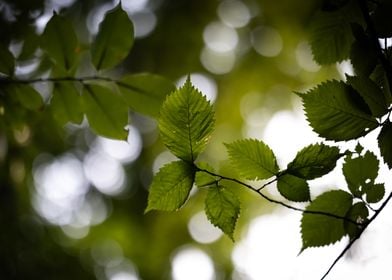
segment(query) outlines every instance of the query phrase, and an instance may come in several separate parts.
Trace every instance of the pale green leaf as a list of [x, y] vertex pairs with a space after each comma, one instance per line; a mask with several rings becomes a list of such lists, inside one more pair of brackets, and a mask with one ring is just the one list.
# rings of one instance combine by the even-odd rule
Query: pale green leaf
[[392, 144], [391, 146], [392, 140], [392, 123], [390, 122], [386, 122], [388, 123], [384, 124], [378, 137], [378, 144], [381, 154], [382, 157], [385, 163], [388, 165], [389, 169], [392, 169]]
[[78, 60], [78, 56], [80, 49], [77, 37], [72, 24], [70, 20], [62, 16], [58, 15], [55, 12], [47, 24], [43, 33], [41, 37], [41, 46], [47, 53], [51, 59], [58, 66], [63, 69], [68, 70], [72, 69], [76, 64]]
[[[214, 184], [218, 181], [218, 178], [204, 171], [197, 171], [196, 174], [195, 178], [195, 182], [198, 187], [203, 187]], [[202, 162], [198, 162], [197, 164], [198, 168], [206, 170], [212, 172], [214, 172], [214, 170], [208, 163]]]
[[323, 83], [305, 94], [299, 94], [302, 98], [305, 111], [308, 120], [314, 131], [326, 139], [338, 141], [348, 140], [358, 138], [365, 135], [378, 126], [377, 120], [371, 116], [369, 108], [360, 96], [350, 86], [338, 81], [334, 80]]
[[301, 178], [308, 179], [312, 179], [320, 177], [328, 173], [334, 169], [337, 161], [342, 155], [337, 147], [333, 147], [323, 144], [314, 144], [306, 147], [299, 151], [296, 156], [294, 160], [288, 164], [287, 172]]
[[207, 196], [205, 202], [205, 211], [208, 218], [211, 223], [219, 228], [233, 240], [234, 240], [233, 235], [235, 229], [236, 223], [240, 213], [240, 202], [236, 195], [227, 189], [221, 186], [217, 186], [209, 188]]
[[[360, 224], [364, 224], [367, 220], [369, 213], [368, 209], [365, 203], [363, 202], [358, 202], [353, 205], [350, 208], [346, 215], [346, 218], [352, 221]], [[361, 231], [360, 225], [356, 225], [351, 222], [347, 221], [344, 221], [344, 224], [345, 230], [348, 234], [350, 238], [351, 239], [355, 238]]]
[[163, 102], [168, 94], [175, 90], [173, 83], [163, 77], [157, 75], [145, 73], [139, 74], [130, 74], [123, 77], [117, 84], [121, 94], [131, 109], [139, 113], [148, 115], [153, 117], [157, 117]]
[[266, 144], [259, 140], [253, 139], [246, 139], [244, 140], [239, 140], [229, 144], [225, 144], [229, 154], [230, 159], [232, 164], [239, 173], [245, 178], [251, 180], [257, 180], [266, 179], [271, 177], [277, 174], [279, 170], [274, 153]]
[[59, 82], [54, 85], [52, 97], [50, 103], [50, 107], [54, 118], [60, 125], [64, 125], [68, 122], [79, 124], [83, 121], [83, 114], [82, 101], [81, 96], [73, 83], [65, 82]]
[[132, 22], [129, 18], [127, 13], [122, 8], [120, 4], [113, 9], [107, 12], [104, 19], [100, 24], [98, 33], [92, 45], [91, 51], [92, 61], [97, 70], [111, 68], [115, 66], [125, 59], [132, 47], [134, 40], [134, 31]]
[[146, 211], [155, 210], [171, 211], [178, 210], [186, 201], [188, 197], [194, 181], [195, 171], [193, 166], [183, 161], [176, 161], [165, 165], [159, 171], [154, 177], [149, 190], [148, 203]]
[[90, 127], [98, 134], [105, 137], [116, 139], [125, 140], [128, 134], [125, 128], [128, 123], [128, 107], [116, 93], [105, 87], [97, 85], [85, 85], [83, 91], [82, 99], [83, 105]]
[[202, 93], [193, 87], [188, 77], [184, 85], [176, 91], [167, 97], [161, 108], [159, 122], [160, 134], [164, 143], [173, 154], [182, 159], [189, 162], [193, 162], [204, 149], [209, 139], [214, 127], [214, 112], [212, 106]]
[[376, 184], [369, 186], [366, 190], [366, 201], [369, 203], [376, 203], [382, 200], [385, 194], [385, 189], [384, 184]]
[[367, 151], [364, 155], [354, 158], [350, 157], [346, 157], [345, 161], [343, 165], [343, 172], [350, 191], [355, 197], [362, 197], [368, 184], [372, 184], [377, 176], [378, 172], [379, 162], [376, 156], [372, 152]]
[[367, 77], [351, 76], [347, 76], [347, 82], [358, 92], [369, 107], [374, 117], [381, 117], [387, 113], [388, 109], [383, 93], [377, 84]]
[[[322, 214], [304, 213], [301, 220], [302, 247], [302, 251], [310, 247], [317, 247], [332, 244], [340, 240], [346, 233], [344, 226], [344, 220]], [[322, 194], [316, 198], [313, 202], [306, 207], [306, 211], [317, 211], [341, 217], [345, 217], [352, 204], [352, 196], [347, 192], [340, 190], [333, 190]]]
[[15, 59], [13, 55], [8, 49], [7, 47], [6, 47], [2, 44], [0, 44], [0, 73], [7, 74], [5, 75], [11, 76], [13, 75], [15, 67]]
[[280, 194], [287, 199], [291, 201], [298, 202], [302, 202], [309, 201], [310, 197], [309, 186], [306, 180], [297, 177], [289, 174], [284, 174], [278, 178], [277, 184], [277, 188]]

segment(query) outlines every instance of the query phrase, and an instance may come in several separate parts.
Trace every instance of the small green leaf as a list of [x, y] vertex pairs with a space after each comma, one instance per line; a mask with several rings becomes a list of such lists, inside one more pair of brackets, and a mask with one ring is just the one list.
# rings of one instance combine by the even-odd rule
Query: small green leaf
[[333, 147], [322, 144], [313, 144], [315, 145], [310, 145], [304, 148], [298, 152], [295, 158], [292, 162], [288, 164], [287, 172], [301, 178], [308, 179], [312, 179], [320, 177], [328, 173], [334, 169], [337, 161], [342, 155], [337, 147]]
[[173, 83], [163, 77], [156, 75], [144, 73], [140, 74], [125, 75], [117, 84], [121, 94], [131, 109], [142, 114], [145, 114], [156, 118], [159, 114], [159, 111], [167, 95], [176, 89]]
[[132, 47], [134, 40], [134, 33], [132, 21], [129, 18], [127, 13], [121, 8], [121, 3], [113, 9], [107, 12], [104, 19], [100, 24], [98, 33], [92, 45], [91, 53], [92, 57], [92, 61], [97, 70], [112, 68], [125, 59]]
[[377, 84], [371, 80], [367, 77], [351, 76], [347, 76], [347, 81], [361, 96], [369, 107], [374, 117], [381, 117], [387, 113], [388, 109], [386, 102], [385, 102], [383, 93]]
[[240, 202], [234, 193], [225, 188], [220, 186], [209, 188], [207, 196], [205, 202], [205, 211], [208, 218], [211, 223], [219, 228], [233, 240], [234, 240], [233, 235], [237, 220], [239, 216], [240, 212]]
[[376, 156], [372, 152], [366, 151], [365, 155], [354, 158], [350, 157], [346, 157], [345, 161], [343, 165], [343, 172], [350, 191], [355, 197], [362, 197], [366, 189], [366, 186], [373, 183], [378, 173], [379, 162]]
[[7, 74], [5, 75], [11, 76], [14, 74], [15, 64], [15, 59], [13, 55], [8, 49], [7, 47], [6, 47], [2, 44], [0, 44], [0, 73]]
[[[346, 233], [344, 226], [344, 220], [320, 214], [304, 213], [301, 220], [302, 247], [302, 251], [310, 247], [317, 247], [332, 244], [340, 240]], [[341, 217], [345, 217], [352, 204], [352, 196], [347, 192], [340, 190], [333, 190], [322, 194], [315, 199], [310, 205], [306, 207], [306, 211], [317, 211], [330, 214]]]
[[[369, 213], [368, 209], [365, 203], [361, 202], [357, 202], [350, 208], [346, 215], [346, 218], [352, 221], [362, 224], [364, 224], [367, 220]], [[350, 238], [351, 239], [355, 238], [360, 233], [361, 229], [359, 226], [352, 223], [348, 221], [344, 221], [344, 227]]]
[[173, 154], [182, 159], [189, 162], [193, 162], [204, 149], [209, 139], [214, 127], [214, 112], [210, 103], [201, 92], [193, 87], [188, 76], [188, 79], [182, 87], [167, 97], [161, 108], [159, 122], [159, 127], [161, 136], [164, 143]]
[[382, 157], [385, 163], [388, 165], [389, 169], [392, 169], [392, 144], [391, 146], [392, 140], [392, 123], [390, 122], [386, 122], [388, 123], [384, 124], [378, 137], [378, 144], [381, 154]]
[[24, 84], [13, 84], [6, 87], [6, 91], [10, 91], [10, 93], [14, 95], [19, 102], [26, 108], [30, 110], [36, 111], [42, 109], [44, 105], [43, 99], [42, 98], [40, 94], [32, 87], [28, 85]]
[[321, 11], [315, 14], [310, 24], [310, 43], [315, 61], [321, 64], [328, 64], [338, 62], [348, 58], [353, 40], [354, 40], [351, 30], [351, 22], [361, 22], [361, 14], [356, 4], [350, 1], [350, 3], [335, 11]]
[[177, 161], [164, 165], [154, 177], [149, 192], [148, 201], [148, 205], [145, 211], [146, 212], [153, 210], [173, 211], [179, 209], [186, 201], [189, 195], [191, 189], [194, 182], [195, 170], [193, 166], [183, 161]]
[[338, 141], [348, 140], [358, 138], [365, 135], [378, 126], [377, 120], [370, 115], [370, 110], [359, 95], [350, 86], [338, 81], [334, 80], [326, 82], [311, 90], [306, 94], [299, 94], [302, 98], [307, 118], [314, 131], [326, 139]]
[[68, 122], [72, 122], [77, 124], [81, 123], [83, 119], [83, 115], [82, 100], [80, 95], [73, 83], [63, 82], [59, 82], [54, 85], [52, 97], [50, 102], [50, 106], [54, 118], [60, 125], [64, 125]]
[[298, 202], [302, 202], [309, 201], [310, 197], [309, 186], [306, 180], [297, 177], [289, 174], [286, 174], [279, 177], [277, 182], [277, 186], [278, 190], [282, 196], [291, 201]]
[[369, 203], [376, 203], [382, 200], [385, 194], [385, 189], [384, 184], [375, 184], [371, 186], [369, 186], [366, 190], [366, 201]]
[[125, 140], [128, 134], [125, 127], [128, 123], [128, 110], [127, 106], [117, 94], [105, 87], [91, 84], [92, 85], [85, 85], [83, 91], [82, 100], [84, 109], [90, 126], [96, 133], [105, 137], [116, 139]]
[[274, 153], [266, 144], [259, 140], [253, 139], [246, 139], [244, 140], [239, 140], [229, 144], [225, 144], [229, 154], [230, 159], [233, 165], [239, 172], [244, 178], [251, 180], [257, 180], [266, 179], [271, 177], [277, 174], [279, 170]]
[[56, 64], [58, 66], [63, 69], [68, 70], [72, 69], [76, 64], [80, 50], [78, 40], [72, 24], [70, 20], [64, 17], [57, 15], [55, 12], [54, 14], [47, 24], [43, 33], [41, 37], [41, 47], [47, 52], [50, 57]]
[[[217, 182], [218, 178], [206, 172], [202, 171], [197, 171], [196, 174], [195, 178], [195, 182], [198, 187], [203, 187], [214, 184]], [[203, 162], [199, 162], [197, 165], [199, 166], [197, 167], [212, 172], [215, 170], [207, 163]]]

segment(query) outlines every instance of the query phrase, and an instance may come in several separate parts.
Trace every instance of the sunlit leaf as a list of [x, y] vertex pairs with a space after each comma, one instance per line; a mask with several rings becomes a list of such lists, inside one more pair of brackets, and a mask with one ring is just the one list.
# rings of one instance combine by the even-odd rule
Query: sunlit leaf
[[80, 50], [78, 40], [72, 24], [70, 20], [62, 16], [58, 15], [55, 12], [47, 24], [43, 33], [41, 37], [41, 47], [47, 52], [50, 57], [56, 64], [58, 66], [66, 70], [72, 69], [75, 65], [77, 61]]
[[105, 87], [97, 85], [85, 85], [83, 91], [82, 99], [83, 105], [90, 127], [98, 134], [105, 137], [116, 139], [125, 140], [128, 134], [124, 127], [128, 124], [128, 107], [118, 95], [109, 89]]
[[111, 68], [115, 66], [125, 59], [132, 47], [134, 40], [134, 33], [132, 21], [129, 18], [127, 13], [122, 8], [120, 4], [113, 9], [107, 12], [104, 19], [100, 24], [98, 33], [92, 45], [91, 51], [92, 61], [97, 70]]
[[184, 85], [176, 91], [167, 97], [160, 111], [159, 126], [161, 136], [164, 143], [171, 152], [178, 157], [186, 161], [193, 162], [204, 149], [209, 139], [214, 127], [214, 112], [212, 106], [208, 100], [203, 96], [201, 92], [195, 89], [188, 78]]
[[73, 83], [65, 82], [59, 82], [54, 85], [52, 97], [50, 102], [50, 106], [53, 115], [55, 119], [59, 124], [63, 125], [68, 122], [72, 122], [78, 124], [82, 122], [83, 118], [83, 114], [82, 101], [81, 96]]
[[310, 197], [309, 186], [306, 180], [297, 177], [289, 174], [286, 174], [279, 177], [277, 183], [277, 187], [280, 194], [287, 199], [291, 201], [299, 202], [303, 202], [311, 200], [310, 199]]
[[131, 109], [142, 114], [145, 114], [156, 118], [159, 114], [159, 111], [167, 95], [176, 89], [173, 83], [163, 77], [152, 74], [143, 73], [141, 74], [130, 74], [123, 77], [117, 84], [121, 94]]
[[340, 81], [333, 80], [321, 84], [305, 94], [299, 94], [302, 98], [305, 111], [308, 120], [314, 131], [326, 139], [338, 141], [347, 140], [358, 138], [366, 134], [378, 126], [377, 120], [371, 116], [369, 108], [360, 96], [349, 86]]
[[240, 202], [236, 195], [227, 189], [221, 186], [218, 186], [209, 188], [207, 196], [205, 202], [205, 211], [208, 218], [211, 223], [219, 228], [233, 240], [233, 235], [237, 220], [239, 216], [240, 212]]
[[244, 140], [239, 140], [229, 144], [225, 144], [228, 151], [231, 162], [235, 168], [244, 178], [251, 180], [257, 180], [269, 178], [277, 174], [279, 170], [274, 153], [266, 144], [259, 140], [253, 139], [246, 139]]
[[392, 122], [387, 122], [389, 123], [384, 124], [378, 137], [378, 145], [383, 159], [390, 169], [392, 169], [392, 144], [391, 146], [392, 140]]
[[343, 173], [345, 177], [349, 189], [352, 194], [357, 197], [361, 197], [365, 191], [367, 185], [373, 183], [378, 173], [379, 162], [376, 156], [372, 153], [368, 151], [365, 155], [354, 158], [350, 157], [346, 157], [345, 161], [343, 165]]
[[186, 201], [188, 197], [194, 181], [195, 171], [193, 166], [183, 161], [176, 161], [165, 165], [159, 171], [154, 177], [149, 190], [148, 203], [146, 211], [155, 210], [171, 211], [178, 210]]
[[2, 44], [0, 44], [0, 73], [2, 73], [11, 76], [13, 75], [15, 66], [15, 60], [13, 54]]
[[367, 77], [351, 76], [347, 76], [347, 81], [361, 96], [369, 107], [371, 111], [373, 116], [377, 117], [381, 117], [387, 113], [388, 109], [383, 93], [377, 84], [371, 80]]
[[384, 184], [376, 184], [369, 186], [366, 190], [366, 201], [369, 203], [376, 203], [382, 200], [385, 194], [385, 189]]
[[[346, 218], [350, 220], [360, 224], [364, 224], [367, 220], [369, 213], [368, 209], [365, 203], [363, 202], [358, 202], [353, 205], [350, 208], [346, 215]], [[361, 229], [359, 225], [356, 225], [351, 222], [347, 221], [344, 221], [344, 224], [345, 230], [348, 234], [350, 238], [351, 239], [355, 238], [360, 233]]]
[[[214, 184], [217, 182], [218, 178], [206, 172], [202, 171], [198, 171], [197, 173], [196, 171], [195, 182], [198, 187], [203, 187]], [[202, 162], [198, 162], [197, 165], [200, 168], [209, 171], [213, 172], [214, 170], [208, 163]]]
[[306, 147], [299, 151], [296, 156], [294, 160], [288, 164], [287, 172], [301, 178], [308, 179], [312, 179], [323, 176], [331, 171], [335, 168], [337, 160], [343, 155], [340, 153], [338, 148], [322, 144], [314, 144]]
[[[319, 214], [304, 213], [301, 220], [302, 247], [302, 251], [310, 247], [317, 247], [332, 244], [340, 240], [346, 233], [344, 226], [344, 220], [325, 215]], [[330, 214], [341, 217], [345, 217], [352, 204], [352, 196], [347, 192], [340, 190], [334, 190], [322, 194], [315, 199], [306, 209], [308, 211], [317, 211]]]

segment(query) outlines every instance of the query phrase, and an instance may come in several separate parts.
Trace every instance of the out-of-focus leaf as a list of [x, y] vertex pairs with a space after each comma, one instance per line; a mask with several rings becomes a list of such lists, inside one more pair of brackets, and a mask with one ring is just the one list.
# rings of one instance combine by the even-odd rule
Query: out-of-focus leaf
[[41, 96], [34, 88], [29, 85], [25, 84], [13, 84], [7, 86], [6, 91], [10, 93], [8, 94], [13, 94], [16, 99], [22, 104], [22, 106], [30, 110], [34, 111], [39, 110], [43, 108], [44, 104], [43, 100]]
[[98, 33], [92, 45], [91, 53], [92, 57], [92, 61], [97, 70], [111, 68], [115, 66], [125, 59], [132, 47], [134, 40], [134, 31], [132, 22], [129, 18], [127, 13], [123, 10], [120, 3], [113, 9], [107, 12], [104, 19], [100, 24]]
[[0, 44], [0, 73], [7, 74], [5, 75], [11, 76], [13, 75], [15, 66], [15, 60], [13, 54], [2, 44]]

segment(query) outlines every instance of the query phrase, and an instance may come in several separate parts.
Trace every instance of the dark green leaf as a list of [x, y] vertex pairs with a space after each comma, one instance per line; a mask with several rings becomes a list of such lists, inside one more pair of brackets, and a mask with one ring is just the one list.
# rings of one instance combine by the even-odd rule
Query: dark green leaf
[[361, 15], [355, 1], [350, 1], [350, 3], [343, 7], [333, 12], [327, 11], [321, 11], [314, 16], [310, 24], [311, 29], [310, 32], [310, 43], [315, 61], [321, 64], [328, 64], [338, 62], [348, 58], [353, 40], [354, 40], [351, 30], [351, 23], [361, 21]]
[[350, 59], [356, 74], [359, 76], [369, 76], [372, 72], [377, 64], [377, 52], [373, 45], [371, 40], [365, 33], [362, 27], [357, 25], [353, 25], [353, 32], [356, 33], [356, 39], [351, 47], [350, 55]]
[[41, 38], [41, 47], [47, 52], [50, 57], [56, 64], [58, 66], [63, 69], [68, 70], [72, 69], [75, 66], [78, 59], [78, 54], [80, 51], [78, 40], [77, 38], [71, 22], [67, 18], [54, 14], [47, 24]]
[[233, 240], [233, 235], [237, 219], [240, 213], [240, 202], [234, 193], [225, 188], [220, 186], [209, 188], [207, 196], [205, 202], [205, 211], [208, 218], [212, 224], [218, 227]]
[[136, 74], [124, 76], [117, 84], [123, 97], [132, 110], [144, 114], [154, 117], [159, 116], [159, 111], [167, 95], [176, 89], [172, 82], [160, 76], [146, 73]]
[[372, 20], [373, 20], [376, 31], [377, 34], [379, 38], [388, 38], [392, 37], [392, 26], [390, 20], [392, 12], [392, 2], [388, 0], [384, 1], [379, 1], [377, 4], [377, 8], [373, 14], [372, 15]]
[[377, 120], [371, 116], [368, 108], [360, 96], [347, 85], [342, 82], [334, 80], [326, 82], [311, 90], [306, 94], [300, 94], [303, 100], [304, 108], [309, 122], [315, 132], [328, 140], [333, 140], [337, 141], [348, 140], [358, 138], [366, 134], [378, 126]]
[[40, 94], [32, 87], [28, 85], [24, 84], [12, 84], [14, 85], [9, 85], [6, 90], [11, 92], [9, 94], [13, 94], [20, 103], [26, 108], [34, 111], [39, 110], [43, 108], [44, 104], [43, 100]]
[[304, 148], [298, 152], [295, 158], [292, 162], [288, 164], [287, 172], [301, 178], [308, 179], [312, 179], [323, 176], [331, 171], [335, 168], [337, 160], [343, 155], [339, 151], [338, 147], [333, 147], [322, 144], [313, 144], [315, 145], [310, 145]]
[[15, 60], [13, 55], [4, 45], [0, 44], [0, 73], [7, 74], [5, 75], [11, 76], [13, 75], [15, 66]]
[[358, 92], [369, 107], [374, 117], [381, 117], [387, 113], [388, 109], [383, 93], [377, 84], [371, 80], [367, 77], [351, 76], [347, 76], [347, 82]]
[[350, 157], [346, 157], [343, 167], [343, 173], [347, 182], [350, 192], [356, 197], [362, 197], [368, 184], [372, 184], [377, 176], [378, 172], [379, 162], [376, 156], [372, 152], [366, 151], [365, 155], [354, 158]]
[[253, 139], [246, 139], [244, 140], [239, 140], [229, 144], [225, 144], [228, 151], [231, 162], [235, 168], [244, 178], [251, 180], [259, 180], [269, 178], [277, 174], [279, 170], [274, 153], [266, 144], [259, 140]]
[[193, 162], [204, 149], [209, 139], [214, 127], [214, 112], [212, 106], [202, 93], [193, 87], [188, 77], [184, 85], [179, 89], [167, 97], [160, 111], [159, 127], [162, 139], [164, 143], [173, 154], [186, 161]]
[[[369, 213], [368, 209], [365, 203], [361, 202], [357, 202], [350, 208], [346, 215], [346, 218], [352, 221], [362, 224], [366, 222], [368, 217]], [[355, 238], [359, 234], [361, 229], [359, 226], [352, 223], [348, 221], [344, 221], [344, 224], [345, 230], [348, 234], [350, 238], [351, 239]]]
[[366, 201], [369, 203], [376, 203], [380, 201], [381, 201], [385, 194], [385, 189], [384, 184], [375, 184], [371, 186], [369, 186], [366, 190]]
[[33, 58], [35, 53], [37, 50], [40, 44], [40, 40], [39, 36], [35, 33], [35, 30], [33, 26], [32, 27], [25, 31], [23, 43], [23, 46], [21, 52], [18, 56], [18, 60], [23, 61], [23, 60], [27, 60]]
[[177, 161], [164, 165], [154, 177], [149, 191], [147, 211], [154, 210], [172, 211], [177, 210], [185, 203], [188, 197], [194, 181], [195, 171], [193, 166], [183, 161]]
[[297, 177], [289, 174], [286, 174], [279, 177], [277, 182], [277, 186], [278, 190], [282, 196], [291, 201], [299, 202], [303, 202], [311, 200], [310, 199], [310, 197], [309, 186], [306, 180]]
[[127, 106], [119, 96], [114, 92], [105, 87], [97, 85], [85, 85], [82, 96], [83, 106], [90, 126], [96, 133], [105, 137], [122, 140], [126, 140], [128, 134], [124, 127], [128, 124], [128, 110]]
[[[195, 182], [198, 187], [203, 187], [214, 184], [217, 182], [218, 178], [206, 172], [202, 171], [198, 171], [197, 173], [196, 171]], [[209, 171], [213, 172], [214, 170], [208, 163], [202, 162], [200, 162], [196, 165], [200, 168]]]
[[83, 118], [83, 114], [82, 101], [81, 97], [78, 91], [73, 83], [65, 82], [61, 82], [59, 83], [55, 83], [51, 100], [50, 105], [54, 119], [61, 125], [71, 122], [78, 124], [82, 122]]
[[392, 122], [387, 122], [389, 123], [384, 124], [378, 137], [378, 145], [383, 159], [390, 169], [392, 169], [392, 144], [391, 146], [392, 140]]
[[[310, 247], [317, 247], [332, 244], [340, 240], [346, 233], [344, 226], [344, 220], [320, 214], [304, 213], [301, 221], [302, 247], [302, 251]], [[306, 209], [308, 211], [317, 211], [334, 215], [341, 217], [345, 217], [352, 204], [352, 196], [347, 192], [340, 190], [334, 190], [322, 194], [315, 199]]]
[[[388, 106], [392, 103], [392, 96], [387, 76], [386, 72], [385, 72], [383, 67], [381, 64], [377, 64], [373, 72], [370, 77], [377, 85], [381, 88], [384, 95], [384, 100], [386, 100]], [[390, 64], [392, 62], [391, 58], [390, 60]]]
[[134, 40], [134, 33], [132, 21], [129, 18], [127, 13], [121, 8], [121, 3], [118, 6], [106, 13], [104, 20], [100, 24], [98, 33], [92, 45], [91, 53], [92, 57], [92, 61], [94, 65], [98, 70], [103, 69], [111, 68], [115, 66], [125, 59], [132, 47]]

